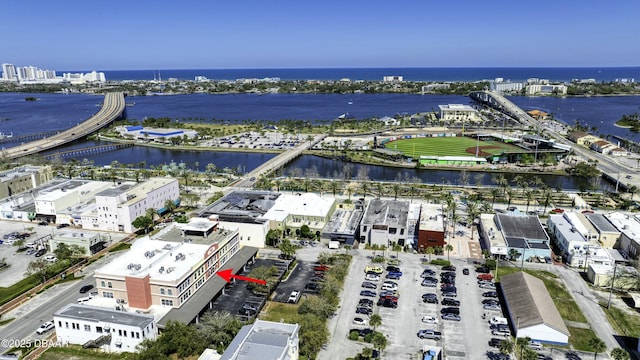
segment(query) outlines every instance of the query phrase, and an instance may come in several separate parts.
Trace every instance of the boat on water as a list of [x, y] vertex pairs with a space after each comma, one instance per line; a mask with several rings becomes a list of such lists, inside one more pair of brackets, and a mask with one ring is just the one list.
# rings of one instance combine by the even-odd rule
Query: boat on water
[[13, 137], [13, 133], [7, 134], [0, 132], [0, 140], [2, 139], [11, 138]]
[[349, 102], [348, 100], [348, 105], [352, 105], [353, 103], [353, 102], [351, 99]]
[[355, 116], [352, 115], [347, 112], [347, 113], [342, 114], [338, 116], [338, 119], [342, 120], [345, 119], [355, 119]]

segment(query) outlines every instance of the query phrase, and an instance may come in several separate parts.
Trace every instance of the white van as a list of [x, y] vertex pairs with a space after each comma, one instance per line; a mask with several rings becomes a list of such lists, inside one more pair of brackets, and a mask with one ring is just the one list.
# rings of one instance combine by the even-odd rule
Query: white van
[[296, 290], [295, 290], [293, 291], [292, 291], [288, 299], [288, 303], [296, 303], [299, 301], [300, 297], [300, 292]]
[[506, 318], [502, 317], [492, 317], [489, 321], [489, 323], [493, 325], [502, 324], [508, 324], [508, 322]]

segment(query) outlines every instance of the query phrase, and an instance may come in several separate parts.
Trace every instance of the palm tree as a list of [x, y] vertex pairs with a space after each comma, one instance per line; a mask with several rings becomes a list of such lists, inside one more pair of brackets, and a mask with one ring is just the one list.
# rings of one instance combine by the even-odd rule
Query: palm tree
[[615, 360], [629, 360], [630, 358], [630, 354], [625, 350], [621, 348], [616, 348], [611, 351], [611, 357]]
[[593, 349], [594, 353], [594, 359], [597, 359], [597, 354], [602, 352], [606, 350], [606, 345], [603, 340], [599, 339], [601, 338], [594, 337], [588, 341], [588, 345]]
[[377, 197], [379, 200], [381, 196], [383, 191], [383, 184], [379, 182], [377, 184], [376, 182], [377, 193]]
[[366, 195], [368, 190], [368, 182], [364, 181], [361, 184], [361, 188], [363, 195], [363, 199], [366, 199]]
[[447, 244], [444, 246], [444, 250], [448, 251], [447, 252], [447, 260], [450, 261], [450, 251], [454, 250], [453, 246], [451, 244]]
[[435, 248], [433, 247], [428, 247], [425, 249], [425, 253], [428, 254], [429, 258], [429, 262], [431, 262], [431, 255], [435, 254]]
[[361, 353], [362, 357], [366, 359], [370, 359], [373, 355], [373, 349], [369, 347], [364, 347]]
[[531, 338], [529, 337], [522, 337], [520, 338], [516, 338], [516, 348], [519, 349], [520, 357], [518, 357], [522, 360], [523, 358], [523, 354], [524, 350], [528, 348], [528, 347], [531, 342]]
[[628, 187], [628, 191], [631, 195], [630, 200], [633, 201], [634, 194], [638, 191], [638, 187], [635, 185], [630, 185], [630, 183]]
[[492, 208], [495, 204], [496, 198], [497, 198], [500, 192], [501, 191], [497, 188], [492, 188], [490, 191], [492, 198], [492, 204], [491, 202]]
[[372, 342], [377, 349], [381, 352], [385, 349], [387, 344], [387, 340], [385, 336], [383, 334], [379, 333], [375, 333], [372, 339]]
[[375, 331], [376, 327], [381, 325], [382, 323], [382, 319], [380, 315], [376, 313], [377, 314], [372, 314], [369, 320], [369, 325], [372, 326], [374, 331]]
[[514, 343], [509, 339], [504, 339], [500, 342], [499, 349], [500, 353], [504, 355], [507, 355], [512, 353], [514, 349]]
[[147, 216], [152, 222], [153, 223], [157, 214], [157, 210], [153, 208], [147, 208], [145, 212], [145, 216]]
[[175, 202], [173, 200], [167, 199], [164, 204], [164, 208], [172, 214], [173, 214], [173, 212], [176, 208], [177, 207]]
[[394, 200], [397, 200], [398, 194], [400, 190], [400, 185], [398, 183], [394, 183], [393, 186], [394, 196]]

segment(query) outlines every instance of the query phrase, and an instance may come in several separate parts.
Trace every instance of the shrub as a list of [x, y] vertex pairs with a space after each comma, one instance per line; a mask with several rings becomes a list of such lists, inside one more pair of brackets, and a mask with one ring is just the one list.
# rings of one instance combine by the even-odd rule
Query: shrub
[[351, 331], [349, 334], [349, 339], [352, 340], [357, 341], [359, 337], [359, 333], [356, 331]]
[[442, 259], [435, 259], [431, 261], [432, 266], [433, 265], [442, 266], [447, 266], [451, 264], [450, 261]]

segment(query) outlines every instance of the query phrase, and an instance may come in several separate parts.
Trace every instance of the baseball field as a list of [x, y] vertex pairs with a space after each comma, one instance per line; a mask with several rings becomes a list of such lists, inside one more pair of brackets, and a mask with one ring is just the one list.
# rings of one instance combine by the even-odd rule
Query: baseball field
[[515, 146], [496, 141], [478, 141], [475, 139], [467, 137], [426, 137], [420, 138], [402, 139], [387, 143], [385, 147], [390, 150], [402, 151], [405, 155], [416, 158], [422, 155], [427, 156], [476, 156], [476, 148], [478, 151], [478, 156], [484, 157], [500, 153], [506, 150], [515, 150], [520, 149]]

